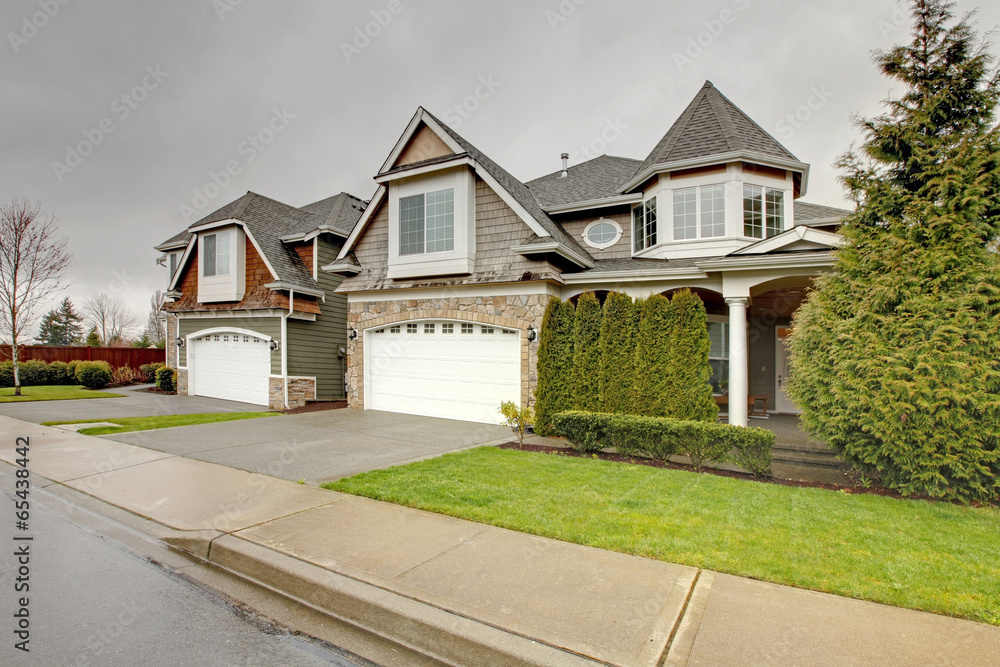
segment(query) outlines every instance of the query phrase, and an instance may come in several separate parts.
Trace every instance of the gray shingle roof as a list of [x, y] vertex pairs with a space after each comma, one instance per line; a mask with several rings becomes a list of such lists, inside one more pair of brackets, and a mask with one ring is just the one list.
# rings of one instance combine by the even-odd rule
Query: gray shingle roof
[[530, 181], [525, 184], [544, 208], [610, 197], [620, 193], [623, 185], [633, 176], [641, 161], [634, 159], [604, 155], [567, 168], [567, 177], [561, 177], [561, 170], [552, 173]]
[[831, 224], [853, 214], [853, 212], [849, 210], [815, 204], [799, 201], [794, 201], [794, 216], [796, 225]]
[[716, 89], [711, 82], [706, 81], [702, 88], [670, 129], [636, 171], [636, 175], [657, 164], [686, 160], [739, 151], [752, 151], [783, 159], [798, 160], [792, 154]]
[[347, 193], [342, 193], [299, 208], [310, 214], [308, 218], [296, 226], [293, 232], [308, 233], [313, 231], [324, 224], [332, 228], [345, 238], [349, 235], [360, 218], [367, 203], [362, 200]]
[[156, 246], [155, 249], [159, 250], [163, 250], [188, 244], [193, 235], [186, 230], [185, 230]]
[[449, 127], [429, 112], [424, 111], [457, 143], [501, 185], [528, 213], [535, 220], [556, 240], [586, 258], [592, 259], [590, 254], [573, 238], [568, 234], [554, 221], [545, 212], [526, 185], [514, 177]]

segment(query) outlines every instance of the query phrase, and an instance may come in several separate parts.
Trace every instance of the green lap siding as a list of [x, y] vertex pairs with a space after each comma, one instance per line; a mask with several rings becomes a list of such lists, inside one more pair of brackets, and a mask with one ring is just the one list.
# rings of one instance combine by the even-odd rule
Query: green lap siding
[[[288, 320], [288, 372], [290, 376], [305, 377], [315, 377], [317, 382], [317, 400], [337, 400], [346, 398], [343, 378], [346, 371], [346, 359], [338, 359], [338, 350], [342, 347], [346, 348], [347, 309], [346, 296], [334, 293], [344, 278], [320, 271], [318, 278], [326, 299], [321, 305], [322, 311], [313, 322]], [[335, 260], [341, 246], [325, 241], [322, 236], [318, 244], [318, 266], [329, 264]]]
[[[179, 336], [186, 340], [187, 336], [201, 331], [213, 329], [235, 329], [251, 331], [266, 339], [272, 339], [281, 343], [281, 322], [279, 317], [229, 317], [195, 318], [185, 319], [182, 314], [179, 324]], [[271, 375], [281, 375], [281, 356], [279, 351], [271, 351]], [[187, 366], [187, 345], [179, 349], [179, 364], [182, 368]]]

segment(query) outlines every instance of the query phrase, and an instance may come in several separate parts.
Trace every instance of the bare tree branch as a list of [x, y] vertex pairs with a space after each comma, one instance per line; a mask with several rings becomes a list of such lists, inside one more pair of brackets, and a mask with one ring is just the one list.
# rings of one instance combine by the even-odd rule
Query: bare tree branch
[[10, 341], [14, 365], [15, 395], [20, 395], [20, 381], [17, 363], [19, 341], [28, 330], [33, 330], [38, 314], [38, 308], [54, 294], [66, 286], [62, 281], [63, 275], [72, 262], [72, 255], [67, 249], [67, 240], [57, 235], [57, 224], [54, 217], [42, 218], [40, 214], [40, 204], [32, 204], [23, 199], [15, 199], [8, 203], [0, 205], [0, 334]]
[[137, 319], [122, 299], [113, 296], [106, 292], [101, 292], [87, 299], [83, 307], [86, 317], [86, 326], [96, 328], [102, 345], [106, 346], [121, 344], [137, 324]]

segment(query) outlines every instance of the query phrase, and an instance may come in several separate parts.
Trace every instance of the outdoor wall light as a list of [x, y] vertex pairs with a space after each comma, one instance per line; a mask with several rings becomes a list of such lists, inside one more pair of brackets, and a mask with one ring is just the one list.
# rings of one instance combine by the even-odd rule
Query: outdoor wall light
[[356, 340], [358, 335], [358, 332], [352, 327], [348, 329], [349, 336], [349, 340]]
[[176, 337], [175, 342], [176, 346], [178, 347], [182, 347], [186, 344], [185, 343], [184, 339], [180, 337]]
[[530, 324], [527, 330], [527, 339], [529, 343], [535, 341], [536, 337], [536, 330]]
[[275, 351], [278, 349], [279, 345], [277, 341], [272, 339], [270, 339], [268, 345], [270, 349], [270, 350]]

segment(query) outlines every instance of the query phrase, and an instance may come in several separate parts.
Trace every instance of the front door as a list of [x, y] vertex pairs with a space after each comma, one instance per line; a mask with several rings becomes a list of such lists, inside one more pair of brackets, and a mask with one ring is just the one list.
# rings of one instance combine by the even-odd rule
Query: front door
[[775, 366], [776, 370], [776, 400], [775, 411], [779, 413], [798, 414], [802, 411], [789, 398], [785, 390], [788, 381], [791, 375], [790, 356], [788, 349], [787, 340], [792, 328], [785, 326], [777, 326]]

